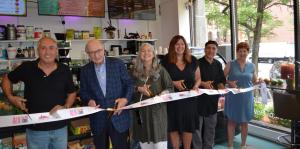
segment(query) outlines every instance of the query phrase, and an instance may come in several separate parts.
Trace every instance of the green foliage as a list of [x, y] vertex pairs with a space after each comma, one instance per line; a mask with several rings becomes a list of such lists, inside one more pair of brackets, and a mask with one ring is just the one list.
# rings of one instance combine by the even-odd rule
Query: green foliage
[[230, 21], [229, 17], [228, 12], [224, 13], [221, 12], [220, 9], [219, 5], [215, 4], [216, 3], [209, 1], [205, 1], [207, 2], [206, 6], [206, 10], [208, 10], [206, 17], [207, 17], [208, 21], [209, 24], [213, 23], [217, 24], [218, 28], [222, 30], [228, 30], [230, 27]]
[[291, 125], [291, 121], [287, 119], [283, 119], [275, 116], [274, 111], [273, 105], [269, 105], [265, 107], [265, 111], [266, 115], [270, 118], [268, 119], [272, 119], [274, 120], [270, 122], [274, 124], [277, 125], [281, 125], [281, 126], [289, 128]]
[[[248, 40], [251, 41], [250, 39], [254, 37], [255, 32], [257, 16], [262, 14], [260, 14], [257, 10], [258, 4], [258, 0], [238, 0], [237, 5], [237, 14], [238, 20], [239, 30], [244, 32], [248, 37]], [[215, 22], [214, 23], [223, 33], [225, 29], [226, 30], [229, 31], [230, 27], [229, 13], [229, 9], [224, 9], [229, 6], [229, 4], [228, 0], [206, 0], [206, 15], [209, 23]], [[263, 19], [263, 24], [261, 32], [261, 36], [263, 37], [267, 37], [274, 34], [272, 32], [273, 29], [282, 25], [282, 21], [278, 20], [276, 17], [272, 16], [271, 11], [267, 10], [272, 7], [276, 5], [274, 4], [281, 5], [287, 5], [292, 1], [290, 0], [264, 0], [264, 7], [265, 9], [262, 15], [264, 16]]]
[[257, 102], [255, 102], [254, 105], [254, 119], [257, 120], [262, 120], [263, 116], [264, 118], [265, 112], [265, 105], [261, 103]]
[[274, 110], [273, 106], [266, 106], [265, 109], [265, 113], [269, 116], [275, 117], [274, 116]]

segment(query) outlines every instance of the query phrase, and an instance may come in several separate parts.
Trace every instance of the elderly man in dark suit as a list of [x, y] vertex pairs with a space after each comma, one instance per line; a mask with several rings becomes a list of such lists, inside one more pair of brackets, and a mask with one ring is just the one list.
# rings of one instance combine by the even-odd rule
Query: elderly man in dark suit
[[[87, 44], [85, 50], [91, 60], [91, 62], [86, 65], [81, 69], [80, 90], [80, 96], [83, 102], [85, 102], [88, 106], [105, 108], [112, 108], [116, 106], [116, 108], [120, 108], [125, 106], [130, 100], [133, 92], [133, 82], [128, 74], [128, 73], [124, 64], [120, 59], [105, 57], [105, 52], [104, 45], [100, 41], [96, 40], [90, 40]], [[128, 138], [128, 131], [130, 123], [128, 111], [122, 111], [118, 110], [120, 111], [115, 111], [112, 116], [109, 112], [99, 112], [90, 116], [90, 123], [93, 135], [95, 145], [97, 149], [109, 149], [109, 137], [111, 141], [114, 149], [124, 149], [129, 147]]]

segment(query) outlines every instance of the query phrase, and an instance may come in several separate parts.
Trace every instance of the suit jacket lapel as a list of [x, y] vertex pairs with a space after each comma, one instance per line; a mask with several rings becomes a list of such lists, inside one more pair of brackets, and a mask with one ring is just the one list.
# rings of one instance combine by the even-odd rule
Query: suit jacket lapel
[[112, 67], [110, 59], [106, 57], [106, 97], [110, 96], [108, 94], [111, 89], [110, 86], [111, 88], [111, 84], [112, 80], [111, 82], [112, 77], [110, 77], [112, 68], [110, 67]]
[[92, 68], [88, 70], [92, 71], [90, 72], [91, 76], [91, 80], [92, 82], [90, 83], [94, 84], [93, 86], [95, 87], [93, 88], [97, 94], [97, 96], [100, 96], [97, 98], [103, 99], [104, 97], [103, 91], [102, 90], [100, 86], [100, 84], [96, 75], [96, 71], [93, 63], [91, 63], [90, 67]]

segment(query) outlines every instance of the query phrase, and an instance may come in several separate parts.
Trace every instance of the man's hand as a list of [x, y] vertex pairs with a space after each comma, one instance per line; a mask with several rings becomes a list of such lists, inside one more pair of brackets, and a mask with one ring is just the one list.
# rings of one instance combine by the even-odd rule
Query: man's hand
[[101, 106], [99, 105], [97, 105], [95, 101], [96, 100], [90, 99], [88, 103], [88, 106], [98, 108]]
[[57, 111], [61, 109], [65, 109], [65, 107], [61, 105], [57, 105], [55, 106], [51, 109], [49, 113], [50, 113], [51, 116], [52, 114], [57, 112]]
[[[125, 98], [118, 98], [117, 100], [116, 98], [115, 104], [117, 104], [117, 109], [124, 107], [128, 102], [129, 101]], [[122, 111], [123, 110], [118, 110], [114, 112], [114, 116], [116, 114], [120, 115]]]
[[27, 110], [25, 102], [27, 102], [27, 100], [21, 97], [17, 96], [12, 96], [10, 97], [9, 98], [9, 99], [15, 106], [19, 108], [23, 111], [28, 112], [28, 108]]
[[180, 91], [184, 91], [186, 89], [184, 85], [183, 87], [184, 80], [180, 80], [178, 81], [173, 81], [173, 83], [175, 87], [176, 88]]
[[213, 81], [202, 81], [201, 84], [205, 89], [213, 89], [213, 84], [212, 86]]
[[237, 81], [227, 81], [228, 84], [230, 88], [237, 88], [237, 83], [236, 85]]
[[218, 89], [225, 89], [225, 87], [223, 83], [219, 83], [217, 86]]
[[196, 86], [193, 86], [192, 91], [195, 91], [196, 93], [200, 93], [199, 90], [200, 89]]

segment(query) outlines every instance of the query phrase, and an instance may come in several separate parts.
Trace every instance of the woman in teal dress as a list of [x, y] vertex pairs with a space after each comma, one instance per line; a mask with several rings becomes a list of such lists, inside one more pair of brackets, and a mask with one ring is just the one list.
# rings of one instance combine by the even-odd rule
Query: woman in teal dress
[[[241, 145], [241, 149], [246, 148], [246, 141], [248, 129], [248, 122], [253, 118], [254, 112], [254, 106], [253, 91], [237, 94], [228, 93], [226, 97], [224, 113], [228, 118], [228, 147], [233, 149], [233, 140], [235, 132], [235, 128], [239, 123], [241, 127], [241, 138], [242, 140]], [[242, 42], [237, 45], [236, 51], [237, 55], [237, 59], [230, 62], [225, 66], [224, 73], [227, 78], [227, 82], [230, 88], [247, 88], [252, 86], [257, 83], [257, 79], [256, 72], [254, 64], [246, 60], [249, 53], [249, 46], [246, 42]]]

